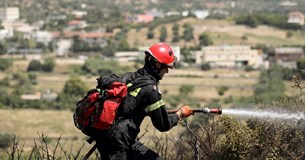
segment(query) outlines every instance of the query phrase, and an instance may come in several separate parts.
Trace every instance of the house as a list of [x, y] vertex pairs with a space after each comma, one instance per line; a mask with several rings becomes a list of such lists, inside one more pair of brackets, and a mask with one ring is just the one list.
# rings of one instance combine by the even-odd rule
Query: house
[[41, 98], [41, 99], [49, 101], [53, 101], [57, 99], [58, 95], [58, 94], [49, 89], [47, 90], [46, 91], [42, 93]]
[[87, 13], [86, 11], [73, 10], [75, 11], [72, 11], [72, 16], [73, 14], [74, 18], [79, 19], [81, 19], [88, 14]]
[[56, 45], [56, 47], [55, 52], [56, 56], [63, 56], [68, 55], [70, 49], [72, 45], [72, 40], [70, 39], [59, 39], [55, 41]]
[[263, 58], [262, 53], [255, 49], [251, 49], [251, 47], [249, 46], [238, 45], [236, 46], [230, 46], [225, 45], [221, 46], [208, 46], [202, 47], [201, 51], [192, 52], [195, 54], [195, 63], [199, 65], [203, 63], [208, 63], [213, 67], [234, 67], [251, 66], [255, 68], [261, 67], [263, 64]]
[[195, 10], [190, 12], [188, 11], [184, 11], [182, 12], [182, 16], [185, 16], [183, 17], [188, 16], [189, 16], [190, 13], [194, 15], [197, 19], [204, 19], [209, 16], [209, 12], [205, 10]]
[[292, 23], [302, 25], [304, 25], [305, 17], [303, 13], [301, 12], [289, 12], [288, 17], [287, 23]]
[[14, 36], [14, 33], [12, 28], [8, 28], [10, 29], [0, 29], [0, 40], [7, 39], [5, 38], [10, 38]]
[[154, 20], [154, 16], [150, 14], [146, 14], [130, 15], [126, 14], [125, 18], [127, 22], [140, 23], [148, 23]]
[[35, 41], [40, 42], [44, 44], [46, 46], [52, 41], [53, 37], [51, 32], [45, 31], [37, 31], [33, 33], [33, 38]]
[[10, 21], [8, 22], [16, 20], [20, 18], [20, 14], [19, 9], [18, 7], [8, 7], [4, 8], [0, 8], [0, 20], [3, 21]]
[[296, 2], [288, 1], [284, 1], [282, 2], [278, 5], [285, 7], [293, 7], [298, 5], [298, 3]]
[[284, 67], [292, 68], [296, 68], [296, 61], [301, 58], [304, 58], [304, 52], [302, 48], [300, 47], [279, 47], [281, 48], [276, 48], [268, 53], [268, 58], [271, 64], [275, 64], [280, 65]]
[[22, 94], [21, 97], [22, 100], [40, 100], [42, 96], [42, 93], [41, 92], [37, 92], [34, 94]]
[[[28, 34], [28, 36], [30, 36], [31, 33], [36, 30], [39, 30], [38, 26], [33, 26], [29, 24], [22, 21], [21, 21], [15, 20], [17, 21], [3, 21], [2, 23], [2, 27], [5, 29], [11, 29], [21, 32]], [[31, 37], [27, 37], [29, 38]]]
[[120, 52], [117, 52], [113, 55], [115, 55], [115, 59], [120, 62], [125, 62], [134, 61], [138, 59], [140, 57], [141, 53], [138, 51], [124, 51]]
[[88, 26], [86, 21], [82, 20], [72, 20], [68, 22], [68, 27], [69, 25], [70, 29], [79, 28], [84, 28]]

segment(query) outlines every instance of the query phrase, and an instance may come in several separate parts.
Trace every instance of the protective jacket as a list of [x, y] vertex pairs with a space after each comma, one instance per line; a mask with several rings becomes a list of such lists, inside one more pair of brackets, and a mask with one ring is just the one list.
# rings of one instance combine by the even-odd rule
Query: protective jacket
[[128, 75], [129, 76], [124, 76], [127, 84], [132, 83], [133, 79], [139, 77], [144, 77], [149, 81], [154, 82], [152, 83], [157, 85], [147, 85], [129, 92], [124, 101], [123, 106], [120, 106], [117, 114], [118, 118], [112, 128], [103, 136], [103, 140], [97, 141], [99, 143], [110, 144], [119, 148], [129, 148], [135, 143], [137, 136], [140, 131], [140, 126], [146, 116], [149, 116], [155, 128], [162, 132], [167, 131], [177, 124], [179, 118], [176, 114], [168, 115], [165, 109], [164, 103], [162, 99], [160, 91], [158, 89], [157, 84], [158, 80], [154, 78], [153, 74], [149, 67], [144, 67], [133, 73]]

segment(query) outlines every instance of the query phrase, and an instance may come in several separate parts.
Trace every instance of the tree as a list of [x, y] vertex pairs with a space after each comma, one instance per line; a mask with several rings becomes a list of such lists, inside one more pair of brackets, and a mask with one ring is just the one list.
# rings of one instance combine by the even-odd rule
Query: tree
[[176, 23], [174, 23], [172, 29], [173, 35], [172, 42], [179, 42], [180, 38], [179, 31], [179, 25]]
[[147, 34], [147, 39], [153, 39], [154, 38], [154, 34], [153, 29], [152, 27], [149, 27], [149, 30]]
[[41, 71], [42, 67], [42, 65], [40, 61], [33, 59], [35, 60], [31, 60], [28, 66], [27, 71]]
[[217, 87], [217, 91], [218, 95], [222, 96], [223, 94], [224, 96], [225, 92], [230, 88], [227, 86], [219, 86], [221, 87]]
[[187, 47], [181, 49], [181, 54], [183, 57], [183, 61], [186, 62], [192, 62], [192, 56], [190, 50], [190, 48], [185, 48]]
[[277, 66], [272, 66], [271, 68], [267, 70], [261, 71], [258, 84], [257, 84], [255, 89], [254, 92], [255, 97], [260, 101], [266, 102], [266, 103], [270, 102], [276, 98], [278, 98], [285, 95], [285, 85], [283, 81], [283, 72], [281, 68]]
[[202, 33], [199, 37], [199, 45], [202, 46], [208, 46], [213, 44], [212, 40], [211, 39], [208, 34], [204, 33]]
[[75, 97], [81, 97], [86, 94], [86, 93], [88, 89], [88, 88], [84, 82], [80, 79], [80, 77], [74, 75], [72, 76], [71, 76], [69, 80], [65, 83], [63, 91], [64, 94], [69, 95]]
[[4, 42], [0, 42], [0, 55], [6, 54], [7, 52], [7, 46]]
[[300, 58], [302, 59], [298, 59], [297, 62], [297, 69], [304, 70], [305, 70], [305, 58]]
[[56, 101], [58, 102], [58, 104], [57, 108], [60, 109], [66, 108], [71, 109], [75, 109], [75, 103], [79, 101], [84, 95], [86, 95], [88, 88], [84, 82], [76, 75], [72, 75], [69, 80], [65, 83], [63, 90], [59, 95]]
[[208, 63], [202, 63], [200, 67], [202, 68], [200, 69], [207, 71], [205, 70], [210, 70], [211, 68], [210, 64]]
[[13, 64], [11, 59], [0, 59], [0, 71], [4, 71], [10, 68]]
[[42, 70], [45, 72], [52, 72], [54, 69], [56, 64], [55, 63], [55, 59], [53, 57], [49, 57], [45, 59], [44, 58], [44, 63], [42, 65]]
[[192, 85], [181, 85], [180, 89], [179, 87], [179, 92], [180, 94], [185, 96], [186, 97], [190, 95], [194, 90], [194, 86]]
[[183, 37], [186, 42], [193, 40], [194, 36], [193, 35], [193, 28], [190, 24], [186, 24], [182, 27], [184, 27]]
[[160, 34], [159, 41], [162, 42], [166, 42], [167, 36], [167, 32], [166, 27], [162, 26], [160, 29]]

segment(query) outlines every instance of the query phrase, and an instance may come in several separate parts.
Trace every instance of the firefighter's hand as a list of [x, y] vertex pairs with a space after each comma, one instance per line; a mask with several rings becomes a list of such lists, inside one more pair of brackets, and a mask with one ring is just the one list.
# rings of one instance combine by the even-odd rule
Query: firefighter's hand
[[188, 106], [184, 106], [180, 108], [178, 112], [179, 119], [180, 118], [188, 117], [194, 114], [193, 109], [192, 109]]

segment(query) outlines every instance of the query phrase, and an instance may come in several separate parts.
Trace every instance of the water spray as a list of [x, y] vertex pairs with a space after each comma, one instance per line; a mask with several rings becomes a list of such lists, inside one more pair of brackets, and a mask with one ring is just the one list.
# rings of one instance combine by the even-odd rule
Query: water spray
[[237, 116], [242, 117], [255, 117], [263, 119], [273, 119], [292, 120], [298, 120], [305, 119], [305, 116], [303, 112], [299, 112], [293, 113], [285, 111], [285, 112], [272, 111], [260, 110], [254, 110], [236, 109], [224, 109], [222, 113], [224, 114]]
[[[210, 108], [204, 107], [206, 108], [194, 108], [193, 111], [195, 113], [214, 114], [222, 115], [221, 114], [236, 116], [241, 117], [247, 117], [245, 118], [254, 117], [264, 119], [272, 119], [291, 120], [300, 120], [304, 119], [305, 121], [305, 116], [303, 112], [292, 113], [290, 112], [285, 111], [281, 112], [275, 111], [257, 110], [241, 109], [226, 109], [214, 108]], [[174, 109], [170, 110], [167, 110], [168, 113], [171, 114], [175, 113], [180, 110], [178, 109]]]

